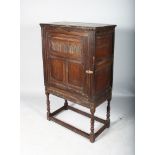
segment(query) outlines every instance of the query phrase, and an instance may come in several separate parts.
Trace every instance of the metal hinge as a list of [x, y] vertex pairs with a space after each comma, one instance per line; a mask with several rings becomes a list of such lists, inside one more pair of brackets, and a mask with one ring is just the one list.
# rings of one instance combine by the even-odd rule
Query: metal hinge
[[89, 74], [93, 74], [93, 71], [89, 70], [86, 70], [86, 73]]

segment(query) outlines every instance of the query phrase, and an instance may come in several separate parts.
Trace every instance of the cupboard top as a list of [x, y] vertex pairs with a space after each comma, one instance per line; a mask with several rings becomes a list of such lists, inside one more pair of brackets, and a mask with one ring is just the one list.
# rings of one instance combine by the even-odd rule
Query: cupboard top
[[113, 29], [116, 25], [105, 24], [93, 23], [89, 23], [75, 22], [55, 22], [51, 23], [41, 23], [40, 26], [48, 25], [49, 26], [64, 27], [78, 28], [83, 29], [95, 30], [97, 28], [109, 27], [113, 27]]

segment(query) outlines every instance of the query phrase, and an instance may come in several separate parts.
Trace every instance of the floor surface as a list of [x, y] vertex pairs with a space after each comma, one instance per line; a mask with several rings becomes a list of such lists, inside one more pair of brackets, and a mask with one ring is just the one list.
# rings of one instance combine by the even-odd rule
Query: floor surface
[[[21, 155], [88, 155], [134, 155], [134, 126], [135, 122], [134, 109], [134, 97], [113, 97], [111, 104], [111, 128], [107, 129], [96, 139], [95, 143], [90, 143], [89, 140], [53, 122], [47, 121], [46, 116], [46, 109], [45, 98], [44, 94], [40, 95], [26, 94], [21, 94]], [[71, 111], [66, 111], [61, 113], [57, 117], [85, 131], [90, 132], [90, 120], [82, 115], [75, 113]], [[51, 107], [52, 111], [62, 106], [64, 102], [64, 100], [54, 96], [51, 96]], [[95, 115], [100, 117], [105, 118], [106, 114], [106, 102], [100, 106], [96, 110]], [[86, 108], [80, 106], [73, 103], [69, 102], [69, 104], [75, 107], [83, 110], [89, 112]], [[95, 130], [97, 130], [102, 124], [95, 122]]]

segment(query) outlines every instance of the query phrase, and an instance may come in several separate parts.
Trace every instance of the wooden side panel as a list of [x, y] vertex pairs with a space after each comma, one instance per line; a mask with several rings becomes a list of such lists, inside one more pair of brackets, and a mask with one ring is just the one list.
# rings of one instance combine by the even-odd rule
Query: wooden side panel
[[105, 30], [96, 33], [96, 39], [95, 44], [96, 42], [95, 63], [95, 75], [94, 79], [95, 87], [95, 93], [94, 95], [96, 99], [100, 99], [98, 98], [105, 96], [103, 95], [108, 95], [106, 94], [109, 90], [109, 94], [112, 89], [113, 71], [113, 52], [114, 34], [114, 30], [108, 30], [104, 31]]
[[101, 93], [107, 89], [108, 89], [109, 86], [110, 88], [111, 76], [111, 66], [104, 66], [102, 69], [102, 70], [97, 71], [95, 74], [95, 90], [96, 94], [97, 94]]
[[106, 58], [104, 57], [108, 57], [112, 56], [112, 51], [113, 53], [112, 46], [112, 34], [105, 34], [103, 35], [98, 35], [96, 38], [96, 59], [97, 61]]

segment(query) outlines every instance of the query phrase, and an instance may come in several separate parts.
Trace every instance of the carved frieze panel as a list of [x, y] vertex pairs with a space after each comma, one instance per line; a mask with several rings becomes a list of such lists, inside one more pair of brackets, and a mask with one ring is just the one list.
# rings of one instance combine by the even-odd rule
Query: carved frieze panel
[[69, 55], [73, 56], [78, 57], [82, 55], [82, 44], [80, 39], [72, 39], [57, 37], [51, 37], [53, 38], [49, 39], [49, 48], [50, 52], [65, 56], [66, 54], [66, 56]]

